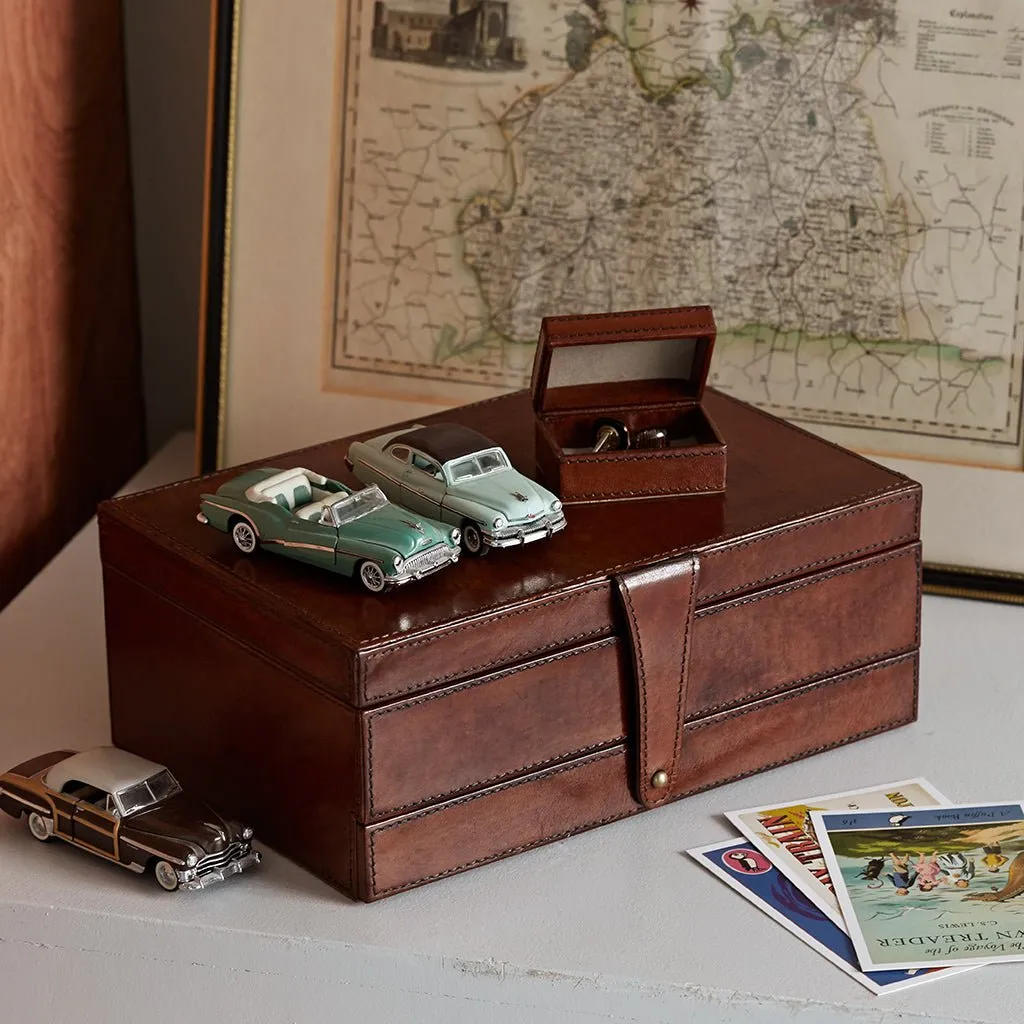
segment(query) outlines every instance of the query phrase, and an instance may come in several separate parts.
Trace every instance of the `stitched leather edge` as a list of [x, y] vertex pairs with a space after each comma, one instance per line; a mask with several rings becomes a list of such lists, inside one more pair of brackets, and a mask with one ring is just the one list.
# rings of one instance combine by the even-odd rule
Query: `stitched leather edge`
[[[889, 485], [848, 498], [843, 510], [835, 512], [835, 516], [841, 516], [848, 506], [860, 504], [912, 486], [919, 495], [920, 485], [904, 475], [874, 462], [769, 413], [762, 413], [769, 416], [784, 428], [814, 440], [885, 473], [892, 480]], [[143, 536], [157, 535], [165, 539], [172, 550], [188, 553], [206, 563], [207, 557], [195, 548], [178, 541], [164, 531], [123, 507], [123, 503], [142, 495], [152, 494], [180, 486], [181, 480], [176, 482], [109, 499], [101, 505], [101, 514], [112, 514], [115, 509], [119, 516], [136, 524]], [[673, 557], [693, 549], [692, 546], [665, 551], [648, 561], [624, 563], [611, 567], [603, 574], [577, 577], [560, 584], [566, 586], [587, 582], [601, 583], [613, 574], [626, 568]], [[285, 617], [290, 621], [342, 639], [351, 648], [357, 651], [361, 643], [332, 624], [306, 612], [299, 617]], [[273, 599], [274, 595], [265, 587], [242, 580], [214, 562], [213, 571], [247, 590]], [[337, 443], [336, 439], [283, 454], [297, 457], [313, 453]], [[365, 644], [377, 644], [402, 636], [405, 632], [400, 630], [366, 639]], [[809, 514], [820, 523], [830, 521], [829, 506]], [[508, 398], [508, 393], [473, 403], [472, 408], [477, 408]], [[776, 521], [768, 521], [751, 526], [743, 535], [759, 532]], [[740, 405], [746, 404], [723, 392], [715, 391], [722, 400]], [[190, 479], [197, 482], [221, 475], [224, 469]], [[480, 614], [496, 616], [502, 613], [501, 606], [492, 606]], [[420, 625], [425, 631], [447, 621], [440, 619]], [[716, 544], [715, 551], [727, 548], [731, 538], [725, 537]], [[258, 460], [231, 468], [239, 470], [264, 463]], [[370, 431], [352, 435], [357, 439], [374, 434]], [[529, 394], [528, 389], [510, 394]], [[430, 686], [431, 681], [418, 686]], [[357, 659], [357, 669], [362, 667]]]
[[774, 530], [770, 534], [728, 544], [721, 548], [715, 547], [704, 552], [705, 561], [712, 560], [719, 554], [730, 554], [743, 548], [770, 541], [814, 527], [895, 505], [915, 502], [915, 527], [912, 532], [813, 561], [805, 563], [732, 587], [702, 595], [702, 600], [706, 602], [760, 586], [771, 581], [792, 576], [810, 569], [877, 551], [918, 539], [920, 535], [920, 516], [921, 504], [916, 493], [909, 493], [875, 503], [869, 507], [863, 505], [838, 513], [832, 517], [793, 524]]
[[891, 561], [913, 555], [919, 565], [921, 560], [920, 545], [909, 548], [904, 548], [850, 565], [842, 565], [815, 575], [807, 579], [794, 581], [790, 584], [771, 588], [767, 590], [697, 610], [695, 618], [704, 618], [788, 593], [828, 580], [884, 564]]
[[830, 686], [843, 684], [893, 665], [897, 665], [909, 660], [916, 660], [919, 656], [919, 648], [913, 648], [898, 654], [879, 657], [871, 663], [852, 670], [835, 672], [831, 676], [804, 684], [798, 689], [781, 693], [770, 699], [755, 700], [731, 710], [705, 714], [700, 718], [687, 723], [686, 728], [691, 731], [695, 731], [756, 712], [785, 702], [796, 697], [812, 693]]
[[576, 756], [624, 739], [621, 735], [565, 753], [560, 753], [525, 766], [519, 766], [490, 777], [474, 780], [467, 784], [400, 805], [379, 807], [375, 802], [373, 740], [373, 726], [377, 720], [397, 711], [402, 711], [504, 679], [519, 673], [599, 650], [616, 647], [619, 642], [617, 637], [611, 636], [583, 646], [538, 659], [528, 664], [517, 664], [442, 690], [420, 695], [385, 708], [364, 713], [368, 765], [367, 788], [367, 804], [369, 817], [381, 813], [397, 813], [416, 806], [460, 793], [471, 787], [498, 781], [531, 769], [557, 762], [568, 756]]
[[[464, 793], [468, 789], [480, 786], [497, 784], [514, 778], [524, 772], [539, 770], [556, 765], [567, 758], [583, 757], [626, 742], [626, 735], [620, 734], [569, 752], [559, 753], [551, 757], [509, 770], [500, 774], [476, 780], [470, 784], [436, 794], [405, 804], [374, 809], [371, 804], [371, 814], [402, 814], [438, 800], [447, 801]], [[374, 823], [366, 822], [368, 827]]]
[[[492, 789], [470, 794], [437, 807], [430, 807], [402, 818], [398, 821], [376, 826], [368, 826], [371, 888], [372, 893], [379, 895], [393, 890], [377, 890], [375, 864], [375, 844], [377, 836], [389, 831], [433, 814], [441, 810], [463, 805], [485, 797], [517, 787], [535, 779], [525, 778], [510, 782]], [[545, 780], [583, 766], [597, 763], [622, 752], [623, 748], [617, 746], [605, 751], [592, 755], [583, 762], [573, 762], [551, 769], [543, 774]], [[414, 883], [403, 884], [402, 888], [443, 876], [438, 874], [426, 877]], [[536, 844], [528, 844], [521, 847], [508, 849], [505, 853], [512, 853]], [[463, 868], [453, 868], [442, 873], [449, 874]], [[466, 867], [485, 861], [479, 860], [462, 866]], [[638, 804], [637, 811], [641, 810]]]
[[[635, 319], [665, 314], [677, 313], [677, 309], [673, 307], [666, 307], [656, 309], [608, 313], [597, 313], [557, 316], [549, 318], [559, 323], [592, 323], [599, 320], [606, 321], [613, 317], [617, 320]], [[601, 336], [609, 334], [625, 334], [648, 333], [652, 327], [611, 329], [606, 326], [601, 331], [594, 328], [572, 332], [559, 333], [557, 338], [568, 338]], [[713, 318], [685, 325], [685, 330], [716, 332], [717, 327]], [[668, 331], [673, 329], [666, 327], [661, 329]]]
[[[405, 635], [402, 630], [380, 635], [360, 641], [317, 616], [306, 613], [295, 616], [281, 615], [284, 620], [308, 630], [316, 630], [326, 635], [341, 639], [352, 652], [358, 653], [363, 646], [378, 645]], [[188, 561], [194, 567], [196, 558], [203, 564], [210, 560], [194, 547], [180, 541], [127, 509], [117, 506], [117, 513], [122, 521], [128, 520], [136, 525], [137, 532], [151, 540], [155, 535], [163, 539], [169, 549], [180, 554], [186, 553], [194, 557]], [[623, 570], [649, 564], [653, 561], [666, 560], [695, 549], [692, 545], [657, 553], [649, 559], [621, 563], [610, 567], [600, 574], [579, 576], [563, 582], [559, 586], [566, 587], [581, 584], [604, 584], [610, 576]], [[268, 599], [280, 615], [280, 603], [268, 588], [245, 580], [216, 563], [205, 567], [238, 591], [261, 595], [264, 599]], [[890, 486], [851, 497], [847, 501], [847, 505], [861, 504], [892, 493], [894, 488]], [[822, 525], [847, 512], [845, 505], [843, 510], [831, 512], [826, 508], [810, 514]], [[505, 606], [491, 606], [478, 613], [488, 619], [513, 614], [505, 611]], [[181, 481], [147, 491], [108, 500], [113, 504], [141, 494], [147, 494], [179, 486]], [[752, 526], [741, 535], [756, 533], [778, 521], [770, 520]], [[416, 628], [425, 631], [449, 621], [442, 618], [421, 624]], [[731, 538], [724, 538], [715, 545], [714, 552], [728, 548]], [[885, 470], [904, 482], [900, 486], [910, 484], [919, 487], [916, 483], [891, 471]], [[415, 688], [427, 687], [438, 680], [433, 680], [417, 684]], [[516, 611], [523, 611], [536, 606], [536, 602], [524, 606]], [[335, 442], [328, 442], [313, 449], [303, 449], [299, 451], [307, 452]], [[477, 620], [458, 628], [468, 628], [482, 620]], [[357, 670], [361, 671], [361, 661], [357, 659]], [[857, 454], [838, 449], [853, 457]], [[873, 467], [878, 468], [876, 464], [864, 459]], [[433, 638], [427, 637], [421, 642], [426, 642]]]
[[[641, 454], [635, 450], [623, 453], [626, 457], [622, 462], [663, 461], [670, 459], [681, 459], [722, 458], [721, 450], [707, 451], [680, 448], [676, 449], [667, 449], [663, 448], [654, 452]], [[610, 462], [608, 456], [603, 453], [571, 453], [564, 456], [569, 465], [593, 463], [601, 464]]]
[[[901, 556], [914, 554], [917, 567], [915, 633], [913, 643], [870, 654], [865, 657], [824, 669], [795, 680], [789, 680], [775, 686], [741, 695], [737, 698], [702, 708], [698, 722], [709, 716], [731, 708], [745, 706], [748, 702], [801, 687], [815, 680], [821, 680], [863, 666], [869, 666], [890, 658], [901, 657], [918, 650], [920, 645], [921, 599], [921, 549], [919, 545], [914, 548], [895, 553], [887, 557], [874, 559], [864, 565], [844, 567], [847, 572], [883, 564]], [[822, 581], [845, 573], [837, 571], [826, 576], [818, 575], [804, 585]], [[799, 588], [795, 586], [774, 590], [768, 595], [785, 593]], [[742, 603], [751, 602], [731, 602], [731, 607], [738, 607]], [[761, 595], [751, 595], [759, 599]]]
[[[594, 585], [581, 587], [567, 594], [560, 593], [542, 600], [529, 603], [500, 615], [503, 622], [521, 615], [578, 598], [594, 589], [605, 581], [594, 581]], [[448, 629], [444, 634], [445, 638], [473, 629], [494, 624], [495, 615], [489, 614], [485, 617], [477, 618]], [[402, 645], [403, 652], [434, 642], [437, 638], [436, 633], [407, 642]], [[370, 662], [394, 656], [392, 650], [366, 652], [363, 660]], [[605, 631], [610, 627], [600, 627], [600, 631]]]
[[688, 656], [693, 623], [695, 618], [696, 594], [698, 588], [701, 562], [696, 553], [691, 560], [689, 601], [685, 614], [686, 618], [679, 670], [679, 683], [677, 693], [676, 724], [672, 763], [671, 779], [677, 779], [677, 769], [683, 736], [685, 732], [685, 707], [688, 690]]
[[628, 586], [624, 580], [618, 582], [618, 589], [623, 596], [630, 622], [630, 628], [633, 639], [632, 645], [636, 663], [637, 683], [641, 705], [640, 709], [641, 725], [638, 747], [639, 762], [637, 768], [638, 772], [637, 787], [640, 795], [645, 801], [649, 768], [648, 762], [649, 720], [647, 704], [647, 695], [646, 674], [643, 657], [643, 644], [641, 639], [639, 625]]
[[[372, 896], [383, 897], [508, 856], [563, 839], [601, 825], [642, 812], [645, 808], [638, 806], [635, 810], [596, 819], [566, 831], [530, 843], [518, 845], [400, 885], [382, 889], [377, 889], [375, 865], [375, 840], [377, 835], [443, 809], [430, 808], [395, 823], [377, 827], [370, 833], [369, 852]], [[703, 784], [673, 795], [673, 801], [832, 749], [909, 724], [916, 719], [919, 676], [915, 670], [914, 678], [912, 714], [837, 740], [801, 751], [791, 756]], [[565, 771], [594, 763], [606, 757], [620, 754], [629, 757], [625, 748], [616, 747], [581, 764], [569, 764], [544, 775], [545, 779]], [[887, 666], [881, 663], [841, 678], [816, 684], [815, 690], [829, 684], [841, 684]], [[793, 694], [728, 716], [734, 718], [780, 703], [797, 695]], [[493, 790], [448, 803], [445, 807], [455, 806], [491, 794]], [[917, 651], [890, 662], [895, 665], [907, 660], [917, 661]], [[501, 788], [506, 789], [534, 780], [526, 779]], [[693, 723], [693, 729], [702, 723]]]
[[[916, 495], [921, 494], [921, 485], [909, 477], [876, 463], [835, 443], [773, 415], [763, 412], [783, 428], [813, 439], [876, 470], [880, 469], [890, 477], [890, 484], [847, 499], [846, 506], [857, 505], [892, 494], [894, 490], [912, 486]], [[100, 505], [100, 524], [104, 515], [117, 515], [134, 523], [143, 537], [156, 535], [164, 539], [173, 551], [188, 554], [206, 563], [207, 557], [197, 549], [174, 539], [164, 530], [148, 522], [124, 507], [124, 503], [140, 496], [156, 494], [180, 485], [182, 481], [176, 481], [107, 500]], [[357, 652], [361, 643], [333, 625], [311, 614], [304, 613], [300, 616], [282, 615], [287, 622], [342, 639], [347, 646]], [[244, 591], [261, 594], [280, 610], [279, 602], [273, 601], [273, 594], [264, 587], [241, 580], [232, 572], [214, 563], [213, 570], [225, 582], [229, 581]], [[632, 566], [650, 562], [625, 562], [612, 566], [600, 575], [584, 575], [564, 582], [561, 586], [568, 587], [578, 583], [603, 583], [611, 574]], [[304, 457], [337, 443], [336, 438], [281, 454]], [[377, 644], [402, 636], [402, 630], [369, 638], [366, 643]], [[510, 396], [505, 394], [472, 403], [470, 408], [477, 409]], [[668, 559], [693, 549], [688, 547], [660, 553], [655, 560]], [[811, 514], [819, 522], [827, 522], [832, 518], [827, 507]], [[715, 391], [721, 399], [742, 407], [745, 403], [722, 391]], [[754, 534], [776, 520], [771, 520], [751, 526], [742, 536]], [[225, 470], [216, 470], [191, 479], [196, 482], [222, 475]], [[502, 613], [501, 605], [494, 605], [481, 610], [481, 614], [492, 616]], [[239, 470], [264, 464], [258, 460], [230, 468]], [[443, 617], [419, 627], [427, 630], [444, 623]], [[723, 538], [716, 546], [715, 551], [728, 548], [730, 538]], [[372, 436], [375, 431], [363, 431], [352, 436], [356, 439]], [[440, 680], [429, 680], [415, 686], [424, 689]], [[360, 660], [356, 657], [356, 685], [362, 668]], [[408, 690], [399, 690], [390, 695], [412, 691], [412, 687]], [[407, 420], [395, 425], [402, 426], [413, 421]], [[836, 517], [844, 515], [844, 511], [834, 512]], [[517, 393], [529, 395], [529, 391], [524, 389]]]
[[[469, 668], [383, 693], [374, 695], [375, 700], [381, 700], [422, 689], [492, 667], [502, 665], [502, 661], [489, 661]], [[840, 565], [828, 574], [816, 574], [812, 579], [794, 582], [792, 589], [813, 584], [832, 577], [882, 563], [882, 559], [873, 559], [865, 565]], [[740, 602], [755, 601], [788, 591], [775, 588], [764, 594], [754, 594], [739, 601], [728, 602], [712, 607], [696, 608], [694, 617], [700, 617], [739, 606]], [[571, 594], [558, 596], [548, 600], [527, 605], [501, 616], [502, 621], [578, 596], [584, 590], [577, 590]], [[525, 652], [521, 657], [525, 657], [561, 646], [565, 643], [591, 636], [598, 636], [609, 632], [605, 626], [594, 631], [551, 644], [539, 649]], [[483, 618], [453, 628], [445, 632], [446, 638], [461, 632], [482, 626], [494, 624], [492, 618]], [[860, 508], [839, 513], [835, 516], [814, 520], [817, 526], [843, 517], [856, 514]], [[431, 636], [412, 641], [402, 646], [403, 652], [424, 644], [433, 642], [437, 637]], [[367, 662], [374, 659], [394, 656], [394, 651], [370, 652], [364, 657]], [[858, 549], [854, 551], [835, 556], [823, 561], [826, 565], [863, 552]], [[359, 662], [359, 684], [361, 694], [365, 675], [362, 662]], [[782, 574], [787, 577], [803, 569], [816, 567], [817, 562]], [[892, 499], [892, 503], [916, 498], [916, 493]], [[916, 534], [908, 537], [897, 538], [896, 542], [906, 543], [918, 539]], [[693, 554], [698, 558], [699, 552], [691, 548], [685, 548], [676, 554]], [[755, 581], [750, 586], [756, 586], [778, 576]], [[891, 557], [898, 557], [910, 552], [903, 550], [892, 553]], [[609, 571], [614, 573], [626, 566], [619, 566]], [[881, 543], [886, 546], [893, 544], [892, 539]], [[714, 551], [710, 555], [706, 554], [702, 558], [714, 557]], [[744, 543], [756, 543], [755, 539]], [[917, 506], [918, 515], [920, 510], [920, 502]], [[748, 589], [746, 585], [739, 589]], [[601, 585], [602, 580], [594, 585]], [[791, 528], [798, 529], [799, 525]]]

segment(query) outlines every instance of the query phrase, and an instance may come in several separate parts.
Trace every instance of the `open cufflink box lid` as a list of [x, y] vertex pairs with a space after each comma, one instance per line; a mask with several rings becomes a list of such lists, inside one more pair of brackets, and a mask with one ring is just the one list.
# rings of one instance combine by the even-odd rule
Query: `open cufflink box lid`
[[[591, 501], [720, 492], [725, 489], [726, 445], [701, 404], [716, 334], [712, 310], [707, 305], [666, 309], [544, 318], [542, 322], [532, 379], [538, 467], [565, 502]], [[620, 420], [632, 436], [649, 428], [661, 428], [669, 435], [667, 448], [625, 448], [593, 452], [599, 419]]]

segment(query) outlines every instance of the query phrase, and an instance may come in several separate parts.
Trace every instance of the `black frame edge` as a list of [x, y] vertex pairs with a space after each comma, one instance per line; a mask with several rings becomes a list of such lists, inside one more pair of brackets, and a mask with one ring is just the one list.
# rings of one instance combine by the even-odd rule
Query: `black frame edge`
[[1024, 574], [989, 572], [959, 567], [932, 565], [926, 563], [923, 569], [923, 588], [925, 593], [958, 598], [984, 600], [1014, 604], [1024, 604]]

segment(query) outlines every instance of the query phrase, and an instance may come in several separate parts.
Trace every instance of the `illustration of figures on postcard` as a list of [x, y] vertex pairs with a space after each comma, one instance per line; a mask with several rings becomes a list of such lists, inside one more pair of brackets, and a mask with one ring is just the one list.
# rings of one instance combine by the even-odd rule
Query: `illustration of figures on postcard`
[[727, 812], [728, 820], [763, 853], [836, 925], [843, 927], [844, 922], [810, 818], [810, 811], [845, 811], [890, 808], [897, 811], [912, 807], [932, 807], [947, 804], [948, 800], [925, 779], [915, 778], [839, 793], [817, 796]]
[[1024, 805], [1014, 803], [866, 812], [812, 812], [811, 818], [862, 968], [866, 970], [988, 963], [1005, 960], [1024, 960]]

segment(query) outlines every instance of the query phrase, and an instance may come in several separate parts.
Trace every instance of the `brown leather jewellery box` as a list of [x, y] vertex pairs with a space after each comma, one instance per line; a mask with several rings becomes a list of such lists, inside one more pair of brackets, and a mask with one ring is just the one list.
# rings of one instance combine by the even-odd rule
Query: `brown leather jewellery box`
[[[920, 592], [919, 485], [739, 402], [709, 391], [704, 403], [729, 447], [729, 484], [725, 494], [569, 505], [567, 529], [547, 540], [461, 562], [424, 580], [375, 597], [345, 578], [261, 551], [245, 557], [225, 535], [197, 522], [198, 497], [237, 473], [238, 469], [106, 502], [100, 510], [113, 739], [120, 746], [170, 765], [186, 784], [253, 825], [263, 841], [357, 899], [375, 900], [913, 720], [916, 714]], [[536, 473], [534, 414], [525, 391], [434, 416], [463, 423], [495, 439], [525, 473]], [[344, 480], [348, 438], [266, 460], [279, 468], [302, 466]]]
[[[544, 318], [534, 364], [532, 388], [536, 422], [536, 459], [541, 478], [566, 502], [597, 501], [720, 492], [726, 487], [726, 445], [701, 402], [717, 331], [710, 306]], [[595, 425], [608, 419], [619, 422], [629, 437], [636, 438], [649, 428], [661, 428], [667, 437], [665, 448], [623, 447], [594, 453]]]

